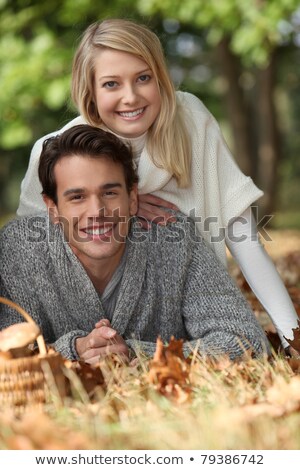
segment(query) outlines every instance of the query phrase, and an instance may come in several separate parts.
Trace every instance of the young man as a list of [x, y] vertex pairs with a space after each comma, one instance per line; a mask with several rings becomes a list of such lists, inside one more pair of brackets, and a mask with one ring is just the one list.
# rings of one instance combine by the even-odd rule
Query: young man
[[[193, 222], [177, 213], [177, 221], [165, 227], [154, 224], [148, 231], [142, 230], [135, 216], [137, 209], [137, 177], [134, 169], [131, 151], [113, 135], [87, 125], [80, 125], [72, 128], [44, 143], [39, 166], [39, 176], [51, 221], [46, 216], [21, 218], [11, 222], [0, 233], [0, 295], [19, 303], [38, 323], [46, 340], [65, 356], [74, 359], [80, 358], [91, 363], [97, 361], [100, 356], [116, 353], [128, 356], [130, 351], [141, 349], [150, 355], [154, 353], [157, 336], [167, 342], [172, 335], [185, 340], [184, 346], [186, 354], [196, 348], [201, 354], [212, 355], [228, 354], [233, 359], [242, 355], [249, 347], [256, 355], [268, 351], [268, 344], [264, 334], [245, 300], [213, 253], [196, 233]], [[15, 312], [1, 305], [0, 318], [0, 329], [21, 320]]]

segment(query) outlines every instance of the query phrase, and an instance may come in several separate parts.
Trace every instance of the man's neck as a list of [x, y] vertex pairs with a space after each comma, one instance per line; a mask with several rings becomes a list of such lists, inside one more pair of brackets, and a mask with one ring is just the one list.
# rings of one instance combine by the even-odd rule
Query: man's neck
[[117, 269], [121, 261], [123, 255], [125, 251], [125, 244], [123, 244], [120, 250], [112, 257], [107, 258], [99, 260], [95, 259], [92, 259], [82, 255], [82, 253], [78, 253], [73, 250], [76, 255], [86, 271], [94, 286], [97, 291], [102, 294], [112, 277], [114, 273]]

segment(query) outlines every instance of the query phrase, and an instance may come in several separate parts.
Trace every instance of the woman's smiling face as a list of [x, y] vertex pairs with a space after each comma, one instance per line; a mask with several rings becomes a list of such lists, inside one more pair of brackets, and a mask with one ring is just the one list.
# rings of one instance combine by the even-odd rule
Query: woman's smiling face
[[122, 137], [133, 138], [137, 137], [143, 134], [152, 126], [160, 111], [161, 103], [161, 98], [158, 86], [153, 72], [143, 60], [129, 53], [108, 48], [100, 51], [95, 60], [95, 95], [98, 112], [101, 119], [108, 129]]

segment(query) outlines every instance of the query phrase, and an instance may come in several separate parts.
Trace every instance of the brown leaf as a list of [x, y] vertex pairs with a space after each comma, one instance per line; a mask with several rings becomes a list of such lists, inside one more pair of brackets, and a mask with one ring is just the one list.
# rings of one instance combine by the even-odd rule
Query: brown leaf
[[287, 415], [288, 414], [300, 410], [300, 376], [293, 376], [289, 382], [285, 381], [282, 377], [278, 377], [276, 383], [266, 391], [266, 396], [267, 402], [277, 406], [283, 406]]
[[190, 367], [189, 361], [187, 361], [184, 357], [182, 346], [183, 346], [183, 340], [176, 340], [172, 337], [168, 346], [164, 347], [162, 340], [158, 337], [156, 350], [153, 359], [149, 364], [148, 381], [154, 385], [158, 392], [172, 399], [178, 403], [182, 403], [186, 401], [190, 398], [191, 390], [189, 381]]
[[40, 331], [37, 325], [32, 323], [26, 323], [22, 323], [14, 324], [0, 331], [0, 351], [8, 351], [16, 348], [20, 348], [28, 345], [36, 340], [40, 333]]
[[93, 394], [98, 386], [102, 386], [104, 384], [104, 380], [102, 372], [98, 365], [91, 365], [86, 363], [82, 361], [65, 361], [65, 367], [74, 371], [79, 378], [84, 388], [89, 396]]
[[291, 340], [287, 338], [284, 335], [284, 337], [293, 349], [294, 348], [300, 355], [300, 320], [298, 320], [298, 327], [293, 329], [292, 328], [293, 334], [293, 339]]
[[300, 359], [298, 359], [291, 357], [293, 358], [288, 358], [287, 360], [292, 370], [295, 374], [300, 374]]
[[51, 450], [56, 449], [60, 450], [69, 449], [88, 449], [90, 446], [89, 441], [84, 435], [58, 425], [45, 414], [38, 410], [31, 409], [19, 419], [11, 422], [11, 429], [12, 433], [7, 437], [6, 441], [9, 449], [16, 450], [27, 450], [40, 449]]

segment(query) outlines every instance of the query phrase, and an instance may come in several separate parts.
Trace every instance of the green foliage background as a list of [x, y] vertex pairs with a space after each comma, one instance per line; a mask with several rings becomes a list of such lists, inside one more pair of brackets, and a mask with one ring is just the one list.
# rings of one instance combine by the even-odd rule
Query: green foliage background
[[298, 0], [185, 0], [104, 0], [52, 0], [44, 3], [39, 0], [0, 0], [0, 108], [1, 112], [0, 129], [0, 216], [15, 212], [18, 203], [20, 183], [27, 168], [31, 147], [37, 138], [60, 127], [77, 113], [69, 99], [70, 75], [73, 54], [82, 33], [91, 22], [108, 17], [122, 17], [138, 19], [152, 27], [162, 40], [170, 66], [181, 87], [198, 95], [221, 123], [225, 135], [231, 145], [231, 135], [224, 104], [226, 89], [216, 54], [216, 44], [225, 36], [230, 38], [230, 46], [235, 54], [241, 58], [243, 69], [241, 79], [249, 89], [255, 80], [255, 69], [266, 65], [273, 50], [278, 49], [280, 57], [276, 90], [276, 102], [283, 140], [283, 157], [280, 167], [280, 178], [278, 208], [282, 211], [290, 210], [298, 215], [300, 167], [298, 153], [300, 147], [299, 126], [300, 104], [299, 88], [300, 66], [300, 13]]

